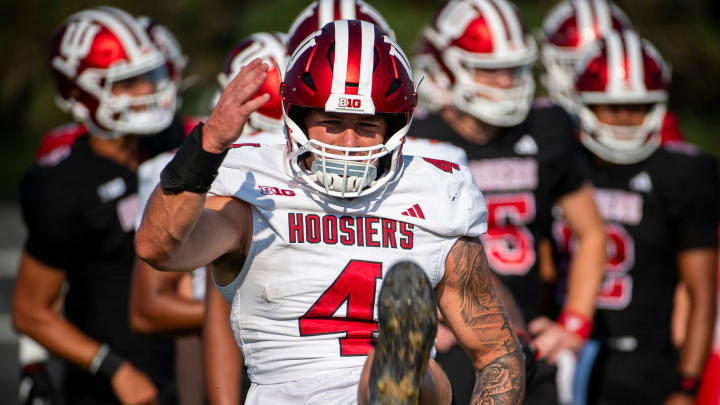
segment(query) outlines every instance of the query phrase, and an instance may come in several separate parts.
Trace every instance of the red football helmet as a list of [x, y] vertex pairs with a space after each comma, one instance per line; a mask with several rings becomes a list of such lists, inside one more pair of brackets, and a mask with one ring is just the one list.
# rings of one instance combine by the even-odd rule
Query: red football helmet
[[[99, 136], [114, 137], [130, 134], [153, 134], [165, 129], [172, 121], [175, 110], [176, 88], [168, 76], [165, 57], [157, 48], [137, 20], [123, 11], [108, 6], [76, 12], [65, 21], [54, 38], [51, 54], [51, 67], [59, 91], [58, 103], [60, 107], [71, 113], [76, 120], [85, 124], [91, 133]], [[131, 95], [121, 90], [136, 83], [139, 79], [153, 87], [149, 94]]]
[[[582, 123], [581, 140], [590, 151], [607, 161], [619, 164], [628, 164], [637, 162], [646, 158], [658, 148], [661, 142], [660, 131], [665, 114], [670, 80], [670, 70], [656, 49], [647, 41], [641, 39], [632, 29], [621, 32], [611, 32], [588, 47], [577, 65], [575, 84], [580, 102], [579, 115]], [[623, 126], [611, 125], [600, 122], [590, 106], [600, 104], [648, 104], [652, 106], [641, 124], [636, 126]]]
[[[255, 58], [261, 58], [269, 67], [266, 80], [258, 91], [256, 96], [266, 93], [270, 95], [270, 100], [258, 110], [250, 115], [246, 131], [253, 131], [261, 130], [269, 132], [281, 132], [283, 123], [282, 116], [282, 105], [280, 97], [280, 86], [287, 59], [286, 50], [286, 35], [278, 32], [256, 33], [242, 40], [232, 51], [226, 61], [222, 72], [218, 74], [218, 82], [223, 90], [240, 71], [242, 67], [248, 64]], [[221, 95], [219, 91], [212, 103], [213, 107]]]
[[331, 21], [344, 19], [347, 20], [360, 20], [370, 22], [380, 27], [392, 38], [394, 38], [394, 34], [385, 20], [377, 10], [362, 0], [316, 0], [303, 10], [294, 21], [289, 29], [287, 46], [288, 54], [292, 54], [298, 45], [309, 35], [319, 30]]
[[[537, 55], [536, 43], [526, 31], [514, 5], [505, 0], [455, 0], [447, 2], [436, 14], [432, 24], [424, 29], [418, 50], [414, 58], [415, 68], [429, 79], [419, 89], [424, 97], [444, 103], [450, 102], [457, 108], [485, 122], [498, 126], [511, 126], [522, 122], [527, 115], [533, 98], [535, 85], [531, 72], [531, 66]], [[500, 69], [518, 68], [512, 88], [504, 89], [477, 83], [474, 77], [475, 69]]]
[[148, 16], [142, 16], [137, 19], [145, 29], [155, 45], [164, 55], [167, 61], [167, 66], [169, 75], [179, 90], [182, 81], [184, 70], [188, 61], [188, 57], [183, 54], [181, 46], [174, 35], [165, 27], [159, 24]]
[[[290, 58], [281, 91], [284, 119], [288, 138], [286, 168], [287, 172], [320, 192], [339, 197], [354, 197], [370, 193], [380, 188], [395, 176], [401, 165], [401, 148], [410, 125], [413, 110], [417, 101], [410, 65], [401, 48], [379, 27], [369, 22], [354, 20], [339, 20], [330, 23], [304, 40]], [[388, 125], [384, 143], [369, 147], [348, 147], [332, 146], [307, 137], [303, 120], [308, 108], [317, 108], [329, 112], [372, 115], [384, 114]], [[304, 168], [298, 161], [311, 152], [315, 157], [312, 168]]]
[[574, 66], [580, 58], [586, 47], [594, 41], [612, 31], [622, 32], [627, 29], [632, 29], [630, 21], [620, 8], [608, 0], [566, 0], [555, 6], [545, 18], [541, 34], [541, 60], [545, 70], [541, 80], [552, 100], [572, 112], [577, 111], [577, 102], [574, 87]]

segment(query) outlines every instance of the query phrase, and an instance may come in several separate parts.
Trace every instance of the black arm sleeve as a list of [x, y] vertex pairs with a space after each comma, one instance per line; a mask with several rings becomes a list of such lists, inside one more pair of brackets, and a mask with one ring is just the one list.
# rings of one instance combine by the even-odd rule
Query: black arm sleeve
[[77, 196], [65, 183], [46, 168], [37, 167], [30, 170], [22, 179], [20, 185], [20, 196], [23, 219], [29, 232], [24, 248], [34, 258], [50, 266], [65, 270], [68, 270], [75, 261], [78, 244], [82, 237], [80, 220], [77, 207]]

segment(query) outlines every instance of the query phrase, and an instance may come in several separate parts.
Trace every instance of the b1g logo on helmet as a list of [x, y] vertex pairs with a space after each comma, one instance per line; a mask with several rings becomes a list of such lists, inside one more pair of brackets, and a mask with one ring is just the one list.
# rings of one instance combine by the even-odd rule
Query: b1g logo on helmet
[[330, 94], [326, 103], [325, 110], [329, 112], [351, 113], [358, 114], [375, 114], [375, 107], [372, 99], [368, 96], [340, 94]]
[[362, 103], [360, 99], [352, 98], [345, 98], [341, 97], [338, 101], [338, 107], [343, 108], [348, 108], [357, 109], [361, 108]]

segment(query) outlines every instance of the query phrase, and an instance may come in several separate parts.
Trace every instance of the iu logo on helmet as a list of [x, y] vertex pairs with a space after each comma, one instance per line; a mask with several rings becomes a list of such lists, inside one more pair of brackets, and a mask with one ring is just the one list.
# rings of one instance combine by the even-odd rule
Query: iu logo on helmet
[[357, 109], [361, 108], [362, 103], [360, 99], [348, 98], [339, 98], [338, 105], [339, 103], [339, 107], [346, 108], [350, 108]]

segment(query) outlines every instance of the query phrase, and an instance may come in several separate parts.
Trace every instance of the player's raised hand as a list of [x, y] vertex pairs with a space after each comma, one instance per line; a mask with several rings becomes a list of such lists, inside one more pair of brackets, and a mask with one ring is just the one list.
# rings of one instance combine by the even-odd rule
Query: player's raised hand
[[256, 97], [254, 96], [264, 82], [267, 76], [268, 66], [258, 58], [242, 68], [238, 74], [224, 90], [218, 102], [212, 112], [203, 129], [203, 149], [212, 153], [220, 153], [226, 150], [239, 137], [250, 114], [264, 105], [271, 98], [267, 93]]

